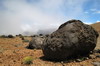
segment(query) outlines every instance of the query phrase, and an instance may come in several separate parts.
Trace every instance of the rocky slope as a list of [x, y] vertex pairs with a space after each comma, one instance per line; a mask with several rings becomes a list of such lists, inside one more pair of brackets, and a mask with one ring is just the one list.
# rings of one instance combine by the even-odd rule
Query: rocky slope
[[92, 27], [100, 33], [100, 22], [96, 22], [98, 23], [91, 24]]

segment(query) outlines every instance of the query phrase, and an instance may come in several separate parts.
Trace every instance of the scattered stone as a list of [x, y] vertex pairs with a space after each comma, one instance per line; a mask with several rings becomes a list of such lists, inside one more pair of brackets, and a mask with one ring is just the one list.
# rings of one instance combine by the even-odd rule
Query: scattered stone
[[49, 34], [44, 35], [47, 37], [49, 37]]
[[13, 46], [18, 47], [22, 46], [22, 44], [16, 44]]
[[84, 60], [81, 59], [76, 59], [76, 62], [80, 62]]
[[42, 37], [33, 37], [33, 38], [29, 43], [29, 44], [28, 48], [31, 49], [41, 49], [42, 47], [44, 38]]
[[96, 50], [92, 51], [95, 53], [100, 53], [100, 49], [98, 49]]
[[90, 58], [86, 57], [85, 60], [88, 60]]
[[100, 58], [100, 55], [96, 55], [96, 57]]
[[20, 36], [21, 39], [24, 40], [25, 40], [24, 36]]
[[61, 63], [64, 63], [62, 60]]
[[95, 59], [97, 57], [94, 55], [89, 55], [89, 59]]
[[79, 62], [90, 59], [87, 57], [82, 57], [77, 59], [76, 58], [76, 62]]
[[28, 42], [30, 41], [26, 39], [24, 40], [22, 41], [24, 42]]
[[86, 55], [90, 53], [90, 51], [93, 51], [96, 45], [98, 35], [97, 31], [96, 31], [90, 26], [83, 23], [79, 20], [71, 20], [63, 24], [54, 32], [48, 37], [44, 40], [43, 45], [43, 50], [42, 48], [45, 58], [53, 60], [63, 60], [68, 58], [73, 57], [80, 55]]
[[93, 51], [90, 51], [90, 54], [93, 54]]
[[100, 66], [100, 62], [93, 62], [92, 64], [95, 66]]

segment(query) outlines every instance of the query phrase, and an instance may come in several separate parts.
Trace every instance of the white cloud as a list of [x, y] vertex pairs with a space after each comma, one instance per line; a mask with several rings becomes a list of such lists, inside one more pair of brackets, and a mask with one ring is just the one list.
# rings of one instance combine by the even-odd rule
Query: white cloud
[[93, 23], [89, 22], [83, 22], [86, 24], [91, 25]]
[[83, 12], [87, 14], [90, 12], [85, 11], [87, 12]]
[[89, 9], [92, 11], [97, 11], [97, 9], [93, 8], [95, 9]]
[[92, 10], [93, 14], [100, 14], [100, 10], [96, 9], [90, 9], [91, 12]]
[[98, 22], [100, 22], [100, 20], [95, 21]]
[[3, 4], [2, 6], [6, 8], [2, 10], [0, 10], [0, 31], [1, 29], [0, 33], [3, 34], [15, 34], [22, 33], [24, 31], [31, 31], [35, 33], [36, 33], [40, 30], [50, 29], [54, 28], [58, 28], [59, 25], [66, 21], [70, 19], [74, 19], [80, 17], [80, 16], [84, 16], [84, 12], [82, 8], [83, 8], [83, 4], [88, 0], [39, 0], [39, 2], [30, 2], [32, 3], [25, 1], [27, 0], [3, 0], [5, 1], [1, 3]]
[[100, 14], [100, 11], [96, 11], [96, 13]]
[[30, 25], [26, 24], [21, 26], [22, 30], [26, 31], [32, 29]]

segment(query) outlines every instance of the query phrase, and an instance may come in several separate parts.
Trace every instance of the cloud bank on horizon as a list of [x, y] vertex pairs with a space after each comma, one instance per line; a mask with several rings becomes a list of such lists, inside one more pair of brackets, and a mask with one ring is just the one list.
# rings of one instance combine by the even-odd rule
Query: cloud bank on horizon
[[100, 4], [99, 6], [100, 0], [0, 0], [0, 34], [17, 34], [25, 32], [31, 32], [33, 34], [34, 32], [34, 34], [38, 33], [43, 30], [44, 32], [46, 29], [47, 33], [48, 31], [50, 32], [51, 30], [51, 32], [56, 29], [57, 29], [59, 25], [71, 19], [78, 19], [84, 22], [85, 23], [89, 24], [94, 23], [97, 21], [100, 21]]

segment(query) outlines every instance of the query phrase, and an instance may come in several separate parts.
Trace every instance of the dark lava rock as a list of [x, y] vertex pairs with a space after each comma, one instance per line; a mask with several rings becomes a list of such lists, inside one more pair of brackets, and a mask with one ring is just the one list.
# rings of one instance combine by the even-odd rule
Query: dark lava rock
[[55, 60], [64, 60], [71, 57], [75, 57], [79, 55], [86, 55], [90, 53], [90, 51], [91, 51], [95, 48], [97, 41], [98, 34], [97, 31], [96, 31], [90, 26], [83, 23], [79, 20], [72, 20], [68, 21], [60, 26], [59, 28], [48, 37], [44, 40], [43, 45], [43, 50], [42, 48], [45, 57], [46, 59]]
[[31, 49], [41, 49], [43, 44], [44, 38], [42, 37], [33, 37], [33, 38], [29, 43], [29, 44], [28, 48]]

